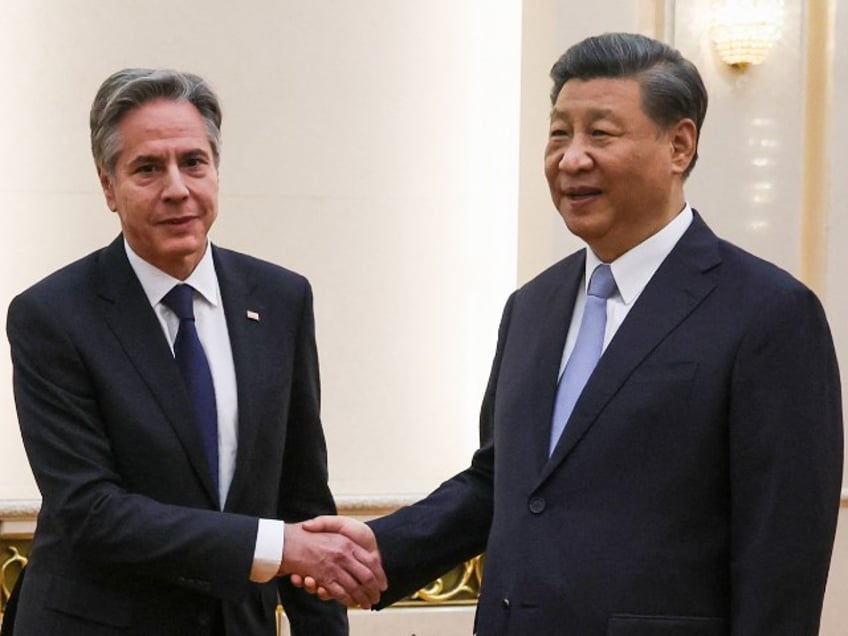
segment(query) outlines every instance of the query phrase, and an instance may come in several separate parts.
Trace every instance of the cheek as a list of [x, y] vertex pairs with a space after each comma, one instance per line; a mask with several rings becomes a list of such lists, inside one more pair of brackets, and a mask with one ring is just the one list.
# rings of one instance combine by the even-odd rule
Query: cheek
[[559, 155], [555, 154], [546, 155], [544, 161], [544, 172], [551, 188], [553, 188], [558, 172]]

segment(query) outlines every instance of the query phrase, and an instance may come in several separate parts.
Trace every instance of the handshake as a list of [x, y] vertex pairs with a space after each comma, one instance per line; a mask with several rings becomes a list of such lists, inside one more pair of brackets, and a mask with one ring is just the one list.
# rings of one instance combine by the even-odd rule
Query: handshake
[[283, 576], [289, 575], [293, 584], [325, 600], [335, 599], [350, 607], [369, 609], [379, 601], [381, 594], [388, 586], [375, 536], [372, 530], [365, 524], [350, 518], [334, 516], [322, 516], [297, 524], [285, 524], [283, 559], [278, 575]]

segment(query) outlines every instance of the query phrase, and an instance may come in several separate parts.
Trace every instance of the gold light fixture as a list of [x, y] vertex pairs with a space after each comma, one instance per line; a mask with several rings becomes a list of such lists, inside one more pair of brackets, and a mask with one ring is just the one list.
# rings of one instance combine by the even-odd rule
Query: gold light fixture
[[711, 34], [717, 52], [721, 60], [732, 67], [740, 69], [759, 64], [766, 58], [774, 43], [780, 39], [783, 26], [783, 0], [713, 0]]

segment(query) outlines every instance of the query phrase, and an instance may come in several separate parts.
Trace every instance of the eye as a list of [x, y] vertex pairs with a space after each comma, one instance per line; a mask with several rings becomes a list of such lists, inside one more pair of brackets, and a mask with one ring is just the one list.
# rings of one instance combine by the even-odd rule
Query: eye
[[599, 128], [594, 128], [592, 131], [592, 136], [595, 137], [600, 137], [600, 138], [612, 136], [611, 132], [605, 129]]
[[550, 138], [560, 138], [569, 136], [569, 132], [567, 130], [560, 128], [555, 128], [550, 130]]
[[190, 170], [195, 170], [199, 169], [203, 167], [208, 163], [205, 157], [198, 155], [192, 155], [185, 158], [183, 162], [184, 167]]
[[157, 167], [155, 164], [151, 163], [139, 164], [136, 169], [136, 173], [147, 175], [148, 174], [152, 174], [156, 171]]

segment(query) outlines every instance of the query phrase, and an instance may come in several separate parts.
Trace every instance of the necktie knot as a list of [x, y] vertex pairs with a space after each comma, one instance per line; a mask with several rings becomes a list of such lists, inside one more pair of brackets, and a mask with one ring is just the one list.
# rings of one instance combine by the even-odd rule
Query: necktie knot
[[591, 276], [588, 291], [588, 295], [606, 299], [610, 298], [616, 290], [616, 283], [611, 270], [610, 266], [606, 264], [597, 266]]
[[162, 303], [174, 312], [181, 321], [186, 320], [194, 320], [193, 303], [193, 288], [189, 285], [180, 283], [174, 286], [162, 299]]

